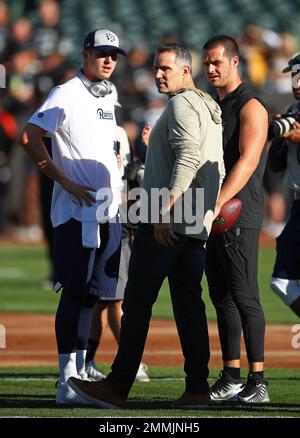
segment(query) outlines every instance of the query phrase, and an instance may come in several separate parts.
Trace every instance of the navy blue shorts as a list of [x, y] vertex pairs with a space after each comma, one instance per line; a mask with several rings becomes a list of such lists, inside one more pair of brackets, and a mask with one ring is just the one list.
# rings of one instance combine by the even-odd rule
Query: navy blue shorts
[[286, 225], [279, 237], [276, 240], [276, 249], [277, 253], [276, 260], [272, 277], [294, 280], [300, 279], [300, 200], [296, 200], [293, 204], [290, 216]]
[[54, 289], [56, 292], [62, 288], [68, 289], [73, 294], [80, 296], [88, 292], [104, 299], [108, 299], [115, 296], [117, 286], [121, 246], [121, 228], [119, 222], [108, 222], [99, 225], [101, 241], [100, 248], [86, 248], [82, 247], [82, 223], [74, 219], [71, 219], [66, 223], [54, 228]]

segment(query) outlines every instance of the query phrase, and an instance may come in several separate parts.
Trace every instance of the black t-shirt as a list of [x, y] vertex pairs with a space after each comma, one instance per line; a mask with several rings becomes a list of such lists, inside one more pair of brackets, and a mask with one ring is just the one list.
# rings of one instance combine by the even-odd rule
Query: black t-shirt
[[[240, 120], [240, 113], [241, 109], [250, 99], [255, 98], [267, 109], [266, 105], [261, 97], [248, 83], [242, 83], [222, 100], [216, 99], [222, 110], [223, 134], [224, 164], [225, 162], [226, 175], [228, 175], [234, 165], [240, 157], [239, 144]], [[258, 229], [261, 227], [264, 213], [264, 196], [262, 186], [262, 181], [266, 163], [267, 149], [265, 144], [259, 163], [256, 169], [245, 186], [235, 197], [241, 199], [242, 203], [242, 209], [238, 220], [235, 226], [243, 228]]]

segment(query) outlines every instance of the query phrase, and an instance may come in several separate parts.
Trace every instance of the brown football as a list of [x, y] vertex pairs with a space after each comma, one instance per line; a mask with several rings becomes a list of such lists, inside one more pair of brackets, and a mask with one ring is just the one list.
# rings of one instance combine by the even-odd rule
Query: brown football
[[214, 234], [219, 234], [224, 232], [231, 228], [236, 222], [239, 216], [241, 210], [242, 204], [241, 200], [237, 198], [232, 198], [232, 199], [223, 204], [219, 214], [213, 222], [211, 232]]

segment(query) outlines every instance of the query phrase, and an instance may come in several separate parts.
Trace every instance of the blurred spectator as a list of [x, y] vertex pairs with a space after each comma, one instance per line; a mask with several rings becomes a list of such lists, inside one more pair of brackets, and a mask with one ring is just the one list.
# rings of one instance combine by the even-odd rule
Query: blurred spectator
[[67, 57], [71, 52], [73, 48], [73, 45], [70, 39], [66, 38], [60, 24], [60, 6], [56, 0], [43, 0], [40, 4], [38, 11], [39, 19], [38, 23], [34, 26], [33, 41], [34, 48], [36, 49], [38, 57], [41, 63], [41, 73], [38, 82], [38, 86], [42, 94], [46, 95], [49, 91], [58, 81], [59, 76], [61, 76], [61, 69]]
[[250, 81], [254, 86], [259, 87], [264, 85], [267, 79], [268, 71], [268, 67], [269, 49], [262, 37], [263, 29], [259, 26], [252, 24], [248, 24], [244, 29], [243, 35], [239, 41], [242, 55], [245, 60], [247, 68], [248, 77]]
[[36, 76], [39, 70], [39, 67], [37, 61], [37, 56], [35, 51], [29, 43], [15, 46], [15, 49], [10, 58], [10, 65], [11, 71], [8, 80], [8, 95], [11, 100], [11, 105], [14, 106], [14, 111], [17, 113], [23, 113], [24, 109], [31, 108], [34, 103], [35, 95], [35, 86]]
[[7, 3], [3, 1], [0, 1], [0, 63], [4, 63], [7, 59], [8, 55], [8, 48], [9, 28], [10, 18], [9, 9]]
[[32, 46], [32, 27], [30, 22], [27, 18], [23, 17], [18, 19], [12, 24], [9, 41], [9, 49], [10, 55], [26, 47]]
[[147, 102], [146, 93], [153, 82], [151, 74], [152, 66], [150, 63], [150, 57], [149, 50], [145, 44], [141, 43], [133, 47], [126, 58], [127, 64], [122, 76], [122, 80], [118, 88], [119, 88], [125, 102], [124, 113], [125, 111], [124, 118], [133, 120], [138, 123], [140, 123], [142, 119], [144, 108]]
[[143, 112], [143, 115], [141, 121], [137, 126], [138, 126], [137, 136], [133, 140], [133, 147], [134, 155], [135, 159], [143, 163], [145, 163], [147, 147], [145, 145], [142, 141], [142, 137], [141, 134], [144, 127], [147, 122], [149, 122], [152, 128], [161, 114], [167, 102], [166, 96], [158, 94], [156, 89], [150, 88], [146, 94], [147, 102]]
[[8, 201], [7, 197], [8, 193], [8, 186], [11, 178], [10, 159], [12, 148], [13, 142], [17, 139], [18, 131], [17, 124], [12, 114], [4, 110], [0, 107], [0, 234], [4, 233], [7, 223], [6, 224], [8, 213]]
[[153, 80], [152, 71], [152, 57], [146, 44], [140, 43], [132, 48], [126, 59], [127, 64], [119, 81], [118, 89], [120, 89], [120, 94], [123, 98], [123, 121], [122, 125], [127, 133], [132, 149], [134, 160], [145, 162], [146, 149], [141, 140], [141, 133], [144, 126], [148, 120], [153, 126], [161, 113], [166, 103], [166, 98], [158, 93]]
[[[28, 159], [24, 153], [20, 148], [13, 147], [12, 154], [12, 168], [13, 176], [10, 189], [11, 203], [10, 213], [18, 227], [16, 235], [17, 239], [24, 241], [36, 241], [41, 239], [41, 230], [39, 226], [40, 219], [39, 214], [39, 193], [38, 174], [36, 168]], [[17, 122], [19, 129], [23, 127], [35, 104], [36, 95], [35, 90], [36, 79], [39, 68], [36, 52], [32, 47], [29, 41], [22, 44], [16, 44], [9, 60], [10, 72], [8, 77], [6, 105], [13, 114]]]
[[288, 33], [283, 33], [281, 37], [281, 43], [279, 48], [274, 51], [271, 61], [271, 70], [270, 79], [272, 80], [273, 90], [274, 92], [282, 94], [291, 94], [290, 85], [290, 79], [287, 74], [282, 73], [283, 68], [287, 65], [288, 61], [292, 58], [298, 49], [298, 43], [296, 38], [292, 35]]

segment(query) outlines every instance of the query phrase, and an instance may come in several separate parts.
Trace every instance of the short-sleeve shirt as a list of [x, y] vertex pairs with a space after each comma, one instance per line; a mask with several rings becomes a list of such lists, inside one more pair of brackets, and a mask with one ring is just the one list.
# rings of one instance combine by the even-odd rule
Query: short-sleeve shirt
[[[117, 213], [121, 181], [114, 149], [114, 143], [116, 139], [116, 125], [114, 109], [115, 97], [112, 93], [102, 97], [96, 97], [92, 95], [78, 77], [75, 77], [64, 84], [53, 88], [45, 102], [29, 119], [29, 123], [37, 125], [48, 132], [52, 139], [52, 148], [53, 160], [66, 177], [75, 182], [82, 185], [93, 187], [96, 192], [100, 189], [111, 189], [111, 196], [118, 202], [113, 202], [111, 216]], [[54, 227], [66, 222], [71, 218], [82, 220], [80, 206], [71, 199], [71, 195], [55, 181], [52, 199], [51, 212], [51, 219]]]

